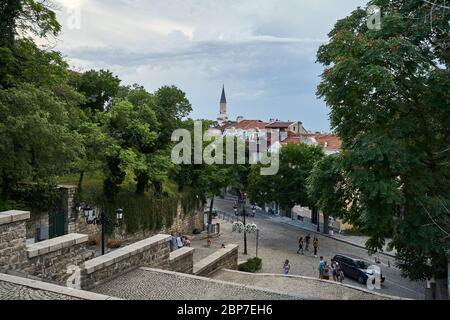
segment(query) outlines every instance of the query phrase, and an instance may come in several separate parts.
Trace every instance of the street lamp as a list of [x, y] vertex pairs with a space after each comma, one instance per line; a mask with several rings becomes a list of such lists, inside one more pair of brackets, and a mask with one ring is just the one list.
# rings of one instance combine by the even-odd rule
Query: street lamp
[[97, 217], [94, 209], [89, 205], [83, 206], [86, 224], [92, 224], [101, 225], [101, 241], [102, 255], [106, 254], [105, 253], [105, 239], [106, 227], [111, 226], [119, 227], [122, 223], [123, 219], [124, 211], [122, 208], [117, 208], [115, 212], [116, 214], [116, 222], [113, 222], [107, 215], [103, 208], [99, 217]]
[[247, 195], [246, 192], [240, 192], [240, 199], [243, 205], [243, 215], [244, 233], [244, 254], [247, 255], [247, 240], [245, 227], [246, 225], [246, 208], [245, 204]]

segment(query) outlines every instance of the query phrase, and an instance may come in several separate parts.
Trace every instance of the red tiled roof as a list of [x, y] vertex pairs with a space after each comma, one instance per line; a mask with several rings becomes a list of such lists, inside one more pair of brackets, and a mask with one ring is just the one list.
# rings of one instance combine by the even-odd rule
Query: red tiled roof
[[265, 129], [267, 124], [267, 123], [264, 122], [260, 120], [243, 120], [229, 127], [231, 128], [243, 130], [258, 129]]
[[289, 131], [288, 134], [287, 138], [280, 143], [284, 146], [285, 146], [289, 144], [300, 144], [301, 140], [299, 139], [301, 138], [300, 135], [294, 133]]
[[277, 122], [273, 122], [267, 125], [266, 124], [266, 128], [287, 128], [295, 122], [285, 122], [275, 121]]
[[326, 148], [328, 149], [332, 149], [336, 150], [341, 148], [342, 142], [340, 138], [336, 136], [329, 134], [320, 134], [322, 135], [318, 135], [314, 136], [314, 137], [318, 144], [322, 146], [323, 147], [325, 147], [325, 143], [327, 145]]

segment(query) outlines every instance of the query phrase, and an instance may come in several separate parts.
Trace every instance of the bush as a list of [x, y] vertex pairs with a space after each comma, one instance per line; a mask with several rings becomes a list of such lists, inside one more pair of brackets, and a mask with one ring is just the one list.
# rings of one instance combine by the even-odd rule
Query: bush
[[251, 258], [249, 259], [244, 263], [240, 265], [239, 266], [239, 271], [248, 272], [253, 273], [260, 270], [262, 266], [262, 261], [260, 258], [254, 257], [256, 258]]
[[121, 246], [122, 242], [119, 240], [113, 239], [109, 239], [107, 242], [107, 247], [110, 248], [119, 248]]
[[87, 246], [94, 246], [100, 243], [99, 238], [98, 236], [89, 235], [88, 240], [86, 243]]

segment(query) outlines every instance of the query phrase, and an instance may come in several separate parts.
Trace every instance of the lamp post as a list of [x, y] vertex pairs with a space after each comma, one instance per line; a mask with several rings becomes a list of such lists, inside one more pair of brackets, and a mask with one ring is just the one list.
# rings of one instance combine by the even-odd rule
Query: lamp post
[[246, 200], [246, 192], [240, 192], [240, 199], [243, 205], [243, 215], [244, 233], [244, 254], [247, 255], [247, 238], [245, 229], [246, 223], [246, 208], [245, 204]]
[[123, 220], [124, 209], [120, 208], [116, 209], [116, 221], [118, 222], [113, 222], [107, 215], [104, 209], [102, 209], [99, 217], [96, 216], [96, 211], [89, 205], [87, 205], [82, 208], [85, 218], [85, 222], [88, 224], [92, 224], [101, 225], [101, 241], [102, 255], [106, 254], [105, 253], [105, 239], [106, 229], [108, 226], [112, 226], [119, 227]]

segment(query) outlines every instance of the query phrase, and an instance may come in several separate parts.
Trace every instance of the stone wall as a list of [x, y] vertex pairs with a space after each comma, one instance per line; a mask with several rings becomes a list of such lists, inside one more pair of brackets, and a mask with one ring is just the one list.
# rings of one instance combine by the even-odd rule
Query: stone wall
[[88, 259], [92, 258], [94, 253], [86, 248], [87, 235], [79, 234], [70, 234], [59, 237], [33, 244], [27, 246], [26, 250], [28, 259], [28, 266], [23, 269], [26, 274], [38, 277], [44, 280], [65, 285], [67, 280], [71, 276], [67, 272], [67, 268], [73, 265], [78, 266]]
[[[173, 231], [184, 235], [191, 234], [194, 229], [203, 230], [203, 213], [202, 208], [192, 213], [184, 214], [179, 204], [177, 211], [177, 214], [172, 225], [168, 227], [161, 228], [160, 230], [146, 231], [139, 231], [132, 234], [126, 233], [126, 227], [125, 225], [114, 230], [114, 234], [110, 237], [112, 238], [123, 241], [124, 244], [130, 244], [158, 234], [169, 234]], [[100, 226], [86, 223], [82, 214], [79, 214], [79, 216], [69, 224], [69, 228], [70, 232], [86, 234], [93, 236], [99, 236], [101, 231]], [[126, 224], [126, 211], [124, 214]]]
[[193, 260], [194, 248], [186, 247], [181, 248], [170, 253], [169, 258], [170, 270], [172, 271], [189, 274], [193, 274]]
[[224, 248], [220, 249], [209, 256], [196, 263], [193, 270], [194, 274], [199, 276], [203, 276], [207, 277], [216, 271], [222, 268], [236, 270], [238, 266], [238, 245], [233, 244], [229, 244]]
[[104, 255], [85, 262], [81, 270], [81, 275], [80, 284], [82, 289], [89, 289], [113, 277], [143, 266], [158, 268], [167, 270], [170, 268], [169, 263], [169, 245], [170, 235], [159, 234], [150, 238], [145, 239], [128, 246], [126, 246]]
[[0, 272], [4, 272], [12, 270], [21, 270], [27, 263], [27, 258], [25, 253], [26, 243], [26, 222], [30, 217], [30, 212], [25, 211], [9, 210], [11, 211], [0, 212]]
[[0, 272], [7, 273], [19, 273], [25, 276], [34, 276], [49, 281], [65, 285], [66, 279], [70, 276], [67, 272], [67, 267], [73, 265], [77, 266], [93, 256], [92, 252], [86, 248], [87, 235], [75, 234], [70, 234], [44, 241], [27, 245], [26, 243], [27, 229], [27, 222], [30, 217], [30, 212], [24, 211], [11, 210], [11, 211], [0, 212]]

